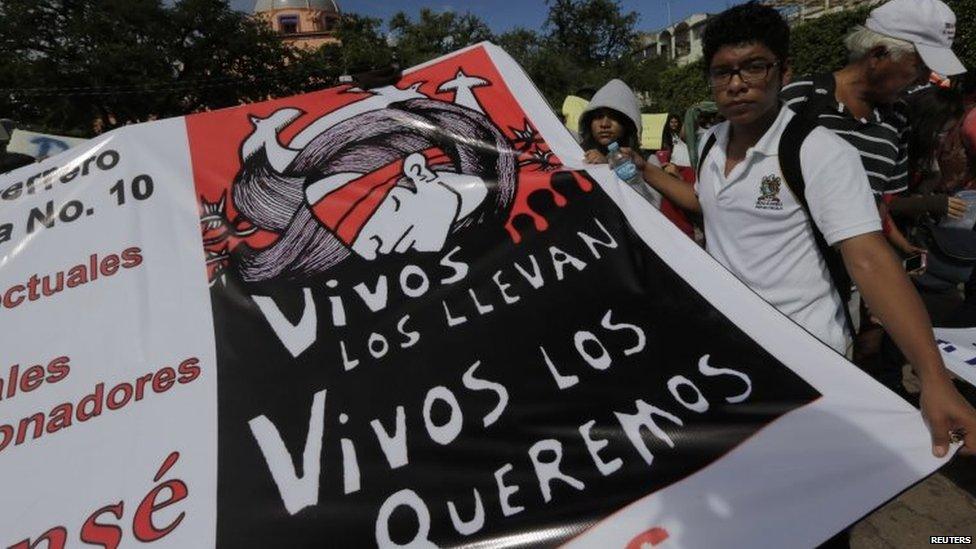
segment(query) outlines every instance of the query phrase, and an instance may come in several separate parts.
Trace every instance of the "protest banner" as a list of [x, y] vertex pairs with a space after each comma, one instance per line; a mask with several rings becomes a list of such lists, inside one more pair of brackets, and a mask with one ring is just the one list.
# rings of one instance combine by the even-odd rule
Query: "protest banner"
[[572, 95], [568, 95], [564, 100], [561, 110], [566, 126], [571, 132], [578, 132], [580, 119], [588, 104], [588, 100]]
[[642, 122], [643, 130], [641, 140], [641, 148], [648, 150], [660, 150], [663, 146], [663, 132], [668, 120], [668, 113], [660, 113], [656, 114], [642, 114]]
[[976, 328], [936, 328], [935, 333], [938, 345], [947, 368], [960, 379], [965, 381], [972, 385], [976, 386]]
[[814, 546], [938, 468], [921, 415], [760, 299], [604, 167], [583, 168], [581, 150], [516, 63], [495, 45], [479, 44], [407, 71], [398, 84], [366, 91], [348, 87], [123, 128], [0, 179], [0, 302], [6, 351], [0, 373], [0, 481], [5, 489], [0, 544], [5, 547], [128, 547], [151, 542], [160, 547], [540, 547]]

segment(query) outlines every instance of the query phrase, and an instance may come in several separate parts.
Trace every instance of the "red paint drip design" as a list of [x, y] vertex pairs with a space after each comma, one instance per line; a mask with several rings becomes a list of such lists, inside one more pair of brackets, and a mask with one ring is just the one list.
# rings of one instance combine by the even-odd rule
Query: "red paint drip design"
[[[540, 190], [550, 193], [556, 206], [562, 208], [568, 204], [568, 200], [551, 185], [556, 174], [568, 172], [552, 171], [543, 172], [533, 171], [520, 174], [518, 193], [506, 226], [508, 232], [514, 243], [519, 244], [522, 240], [522, 236], [515, 227], [513, 221], [520, 216], [527, 216], [531, 218], [533, 225], [537, 231], [542, 232], [548, 229], [549, 223], [544, 215], [532, 209], [528, 202], [529, 195]], [[592, 184], [581, 172], [571, 171], [572, 176], [581, 190], [585, 192], [590, 192], [594, 189]]]

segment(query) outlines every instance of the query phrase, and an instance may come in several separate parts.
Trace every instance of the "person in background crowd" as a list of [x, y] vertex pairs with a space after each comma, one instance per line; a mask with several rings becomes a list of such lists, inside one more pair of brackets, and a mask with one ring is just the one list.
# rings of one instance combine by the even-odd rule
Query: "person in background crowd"
[[680, 117], [677, 114], [671, 113], [667, 115], [667, 120], [662, 130], [662, 149], [667, 149], [669, 150], [673, 148], [673, 141], [676, 136], [680, 139], [680, 137], [682, 130]]
[[[966, 202], [952, 194], [966, 187], [968, 166], [952, 166], [942, 161], [945, 149], [957, 149], [965, 156], [959, 138], [948, 138], [957, 133], [964, 112], [961, 94], [956, 90], [927, 85], [915, 90], [906, 97], [907, 111], [912, 124], [908, 137], [908, 161], [909, 183], [907, 191], [896, 196], [889, 202], [890, 213], [902, 232], [910, 237], [913, 242], [926, 247], [930, 271], [910, 273], [929, 314], [936, 325], [943, 325], [959, 308], [963, 300], [957, 286], [963, 279], [953, 281], [944, 279], [953, 271], [942, 269], [943, 252], [936, 247], [929, 247], [927, 239], [936, 224], [945, 219], [962, 219], [967, 212]], [[905, 359], [889, 336], [885, 333], [877, 355], [864, 357], [861, 364], [870, 375], [910, 402], [914, 402], [914, 396], [906, 390], [903, 381], [902, 369]], [[970, 233], [972, 242], [976, 244], [976, 233]]]
[[[932, 70], [944, 75], [958, 75], [966, 70], [951, 50], [955, 26], [955, 15], [949, 7], [939, 0], [891, 0], [872, 11], [864, 26], [857, 27], [844, 39], [851, 59], [848, 65], [836, 72], [797, 78], [783, 89], [782, 97], [789, 106], [800, 114], [835, 132], [858, 149], [873, 191], [879, 196], [898, 193], [908, 188], [908, 139], [909, 123], [906, 104], [898, 98], [911, 84], [926, 81]], [[899, 233], [893, 231], [891, 238], [896, 247], [907, 253], [916, 252]], [[883, 202], [879, 202], [882, 214], [886, 213]]]
[[[640, 110], [636, 94], [622, 81], [614, 78], [594, 94], [587, 108], [580, 117], [579, 132], [584, 153], [584, 161], [593, 164], [602, 164], [607, 162], [607, 147], [615, 141], [625, 153], [631, 154], [639, 160], [639, 167], [645, 161], [638, 151], [641, 139], [642, 123]], [[663, 199], [659, 193], [649, 186], [642, 190], [642, 195], [683, 231], [690, 236], [694, 234], [692, 225], [683, 213], [669, 201]]]
[[[959, 193], [976, 189], [976, 98], [972, 93], [976, 80], [968, 77], [964, 82], [958, 100], [962, 105], [956, 104], [956, 95], [951, 95], [953, 120], [958, 117], [956, 124], [948, 122], [942, 127], [942, 138], [936, 149], [934, 163], [939, 169], [938, 185], [935, 189], [950, 193]], [[976, 323], [976, 315], [972, 314], [976, 306], [976, 267], [965, 284], [965, 306], [961, 312], [957, 311], [954, 315], [960, 319], [965, 319], [969, 324]], [[972, 212], [966, 211], [967, 218], [971, 220]], [[940, 90], [940, 94], [952, 94], [952, 92]], [[972, 240], [976, 241], [976, 235], [970, 234]], [[968, 207], [973, 209], [971, 202]]]
[[[664, 148], [656, 154], [656, 158], [661, 166], [665, 171], [682, 179], [689, 184], [694, 184], [696, 180], [696, 174], [692, 165], [690, 150], [683, 138], [684, 132], [681, 117], [675, 114], [670, 114], [664, 130]], [[665, 200], [662, 210], [679, 228], [701, 245], [703, 241], [703, 234], [680, 208], [674, 207], [670, 202]], [[705, 117], [710, 120], [712, 115], [706, 113]]]
[[[641, 140], [642, 120], [639, 105], [635, 94], [627, 84], [618, 79], [613, 79], [595, 93], [580, 117], [578, 131], [584, 154], [584, 162], [592, 164], [602, 164], [607, 163], [608, 146], [612, 143], [617, 143], [621, 149], [629, 154], [638, 155]], [[661, 208], [661, 195], [651, 189], [642, 189], [642, 196], [657, 208]]]
[[[934, 160], [939, 170], [938, 184], [948, 190], [976, 190], [976, 74], [968, 73], [962, 79], [962, 84], [959, 88], [962, 96], [963, 112], [961, 120], [946, 133], [935, 154]], [[967, 328], [976, 325], [976, 268], [973, 268], [966, 283], [963, 303], [943, 320], [941, 327]], [[954, 241], [948, 243], [954, 245], [961, 243], [967, 244], [961, 232], [956, 232]], [[933, 247], [929, 252], [929, 263], [938, 258], [939, 248]], [[958, 297], [956, 280], [950, 280], [951, 290]], [[941, 274], [930, 268], [926, 275]], [[927, 282], [930, 277], [919, 277], [919, 282]]]
[[[884, 223], [885, 235], [893, 247], [908, 257], [921, 251], [908, 240], [891, 220], [885, 198], [908, 189], [908, 139], [909, 123], [906, 106], [899, 98], [912, 84], [926, 82], [932, 70], [948, 76], [964, 73], [965, 69], [951, 49], [955, 31], [955, 15], [949, 7], [939, 0], [891, 0], [872, 11], [863, 26], [856, 27], [845, 39], [851, 62], [837, 72], [796, 78], [780, 92], [782, 99], [798, 114], [836, 133], [858, 149]], [[856, 350], [856, 362], [863, 363], [877, 353], [882, 337], [882, 328], [873, 321], [873, 315], [861, 307], [861, 332]]]
[[691, 107], [686, 111], [684, 119], [683, 128], [684, 137], [689, 149], [690, 164], [693, 168], [697, 168], [698, 160], [697, 162], [698, 147], [704, 134], [711, 126], [720, 121], [715, 119], [718, 117], [717, 110], [715, 103], [711, 101], [704, 101], [696, 104]]
[[[961, 140], [955, 137], [965, 113], [961, 94], [953, 89], [929, 86], [907, 96], [906, 101], [912, 125], [908, 135], [908, 167], [909, 177], [908, 194], [895, 197], [889, 204], [889, 209], [896, 220], [914, 224], [921, 215], [929, 215], [937, 219], [946, 216], [957, 219], [963, 218], [967, 203], [951, 194], [969, 187], [972, 179]], [[961, 154], [962, 164], [953, 162]]]
[[782, 90], [782, 99], [796, 112], [837, 133], [859, 150], [875, 194], [898, 193], [908, 188], [908, 119], [905, 103], [898, 98], [913, 83], [926, 81], [931, 69], [947, 75], [961, 74], [966, 70], [951, 50], [955, 18], [951, 9], [939, 0], [892, 0], [872, 11], [864, 26], [856, 27], [844, 41], [852, 59], [848, 65], [836, 72], [796, 78]]
[[676, 124], [674, 120], [678, 116], [670, 112], [667, 116], [666, 121], [662, 129], [661, 148], [655, 152], [657, 157], [660, 162], [665, 163], [669, 161], [674, 144], [675, 135], [680, 139], [680, 119]]
[[[689, 146], [685, 143], [683, 136], [684, 134], [681, 117], [676, 114], [669, 114], [667, 121], [663, 129], [662, 142], [662, 149], [656, 152], [656, 157], [662, 166], [673, 165], [677, 168], [686, 168], [690, 169], [691, 165]], [[694, 182], [693, 178], [688, 182]]]
[[946, 183], [947, 188], [955, 190], [963, 188], [967, 189], [976, 188], [976, 74], [967, 74], [963, 81], [960, 91], [963, 108], [963, 113], [959, 124], [952, 128], [946, 135], [946, 145], [939, 149], [938, 162], [947, 178]]
[[689, 152], [688, 147], [683, 138], [683, 130], [681, 117], [677, 114], [671, 113], [668, 117], [662, 132], [662, 149], [657, 153], [658, 159], [662, 164], [673, 163], [679, 166], [690, 166]]
[[613, 79], [595, 93], [580, 118], [578, 131], [585, 154], [584, 158], [589, 163], [606, 163], [609, 144], [615, 142], [623, 149], [637, 150], [639, 148], [642, 125], [640, 109], [636, 96], [626, 83], [618, 79]]
[[[726, 121], [710, 130], [701, 151], [700, 176], [694, 189], [649, 163], [644, 165], [644, 178], [662, 194], [684, 208], [704, 215], [708, 253], [775, 307], [841, 354], [850, 342], [844, 327], [845, 306], [827, 261], [829, 251], [818, 244], [818, 231], [824, 243], [839, 251], [845, 267], [867, 301], [916, 370], [921, 381], [921, 408], [930, 428], [934, 455], [942, 457], [948, 452], [950, 438], [964, 437], [967, 453], [976, 448], [976, 412], [954, 388], [934, 340], [931, 324], [915, 289], [881, 233], [881, 221], [857, 150], [823, 127], [813, 127], [795, 150], [780, 150], [785, 130], [811, 124], [804, 120], [792, 121], [797, 115], [782, 106], [778, 96], [784, 82], [789, 81], [789, 25], [775, 9], [753, 2], [733, 7], [710, 20], [703, 34], [705, 64], [713, 96]], [[792, 174], [801, 173], [805, 186], [801, 203], [788, 188], [780, 162], [781, 153], [797, 159]]]

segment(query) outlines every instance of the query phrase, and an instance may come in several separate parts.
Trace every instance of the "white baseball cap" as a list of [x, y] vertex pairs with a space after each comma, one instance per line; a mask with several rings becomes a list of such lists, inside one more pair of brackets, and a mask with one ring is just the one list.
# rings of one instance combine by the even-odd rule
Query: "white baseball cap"
[[928, 68], [942, 75], [948, 76], [966, 73], [966, 68], [951, 49], [956, 31], [956, 17], [950, 7], [940, 0], [890, 0], [872, 11], [865, 24], [867, 28], [880, 34], [912, 43]]

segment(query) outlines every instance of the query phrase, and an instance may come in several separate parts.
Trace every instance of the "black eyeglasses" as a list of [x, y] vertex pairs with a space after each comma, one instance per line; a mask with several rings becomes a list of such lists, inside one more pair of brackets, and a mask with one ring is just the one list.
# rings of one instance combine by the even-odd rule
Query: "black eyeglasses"
[[708, 70], [709, 84], [714, 89], [722, 89], [728, 87], [731, 83], [733, 75], [738, 75], [746, 85], [750, 85], [763, 83], [769, 75], [769, 71], [773, 68], [779, 66], [779, 62], [771, 62], [760, 60], [756, 60], [748, 63], [738, 68], [721, 67]]

